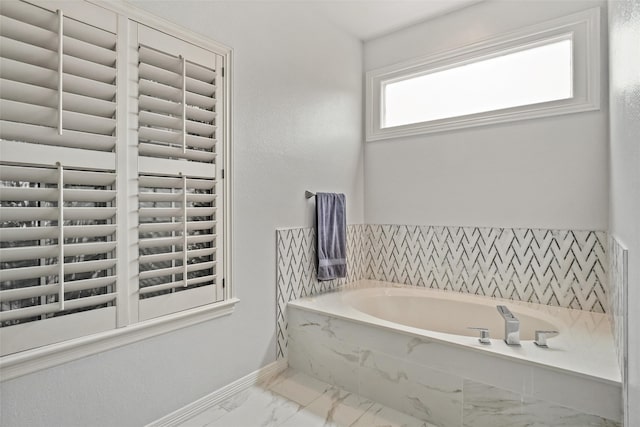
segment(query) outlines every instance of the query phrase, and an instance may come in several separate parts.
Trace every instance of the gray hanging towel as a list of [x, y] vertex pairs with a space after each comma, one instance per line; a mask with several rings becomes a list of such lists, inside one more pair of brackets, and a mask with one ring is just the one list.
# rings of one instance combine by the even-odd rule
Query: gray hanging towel
[[347, 270], [346, 261], [346, 199], [344, 194], [328, 193], [316, 193], [317, 228], [318, 280], [322, 281], [338, 278], [345, 278]]

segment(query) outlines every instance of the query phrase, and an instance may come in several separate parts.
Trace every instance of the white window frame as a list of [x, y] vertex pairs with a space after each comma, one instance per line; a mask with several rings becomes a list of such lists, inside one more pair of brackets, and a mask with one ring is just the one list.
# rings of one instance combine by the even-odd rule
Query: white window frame
[[[600, 8], [597, 7], [521, 29], [459, 48], [422, 57], [370, 71], [366, 73], [366, 141], [372, 141], [439, 132], [485, 125], [595, 110], [600, 109]], [[383, 84], [453, 68], [562, 39], [572, 39], [573, 61], [573, 97], [566, 99], [522, 106], [399, 126], [383, 128]]]
[[[121, 203], [125, 200], [121, 195], [117, 196], [117, 224], [118, 242], [117, 283], [128, 283], [135, 280], [135, 285], [117, 287], [117, 328], [106, 331], [19, 352], [0, 357], [0, 382], [152, 337], [232, 313], [239, 300], [235, 295], [231, 257], [232, 180], [231, 167], [232, 162], [231, 101], [233, 54], [232, 49], [120, 1], [85, 0], [117, 14], [118, 43], [126, 46], [117, 50], [117, 61], [121, 64], [128, 64], [136, 41], [129, 38], [132, 26], [140, 24], [150, 27], [192, 44], [208, 49], [223, 57], [224, 69], [222, 110], [223, 114], [222, 132], [218, 136], [224, 146], [224, 159], [215, 166], [223, 172], [223, 241], [224, 299], [221, 301], [138, 322], [137, 315], [137, 301], [132, 299], [130, 293], [137, 288], [138, 260], [138, 229], [132, 225], [137, 224], [137, 196], [135, 205]], [[123, 195], [137, 195], [137, 115], [132, 114], [127, 100], [136, 96], [137, 86], [130, 84], [119, 84], [117, 90], [117, 110], [118, 148], [115, 156], [118, 167], [116, 187], [127, 188]], [[4, 146], [2, 152], [3, 162], [28, 162], [23, 151], [6, 149], [11, 143]], [[28, 2], [50, 9], [69, 7], [70, 2], [58, 2], [54, 0], [28, 0]], [[118, 82], [130, 82], [133, 77], [131, 67], [118, 67]], [[54, 152], [47, 146], [40, 146], [43, 152]], [[89, 151], [86, 156], [101, 156]], [[82, 159], [74, 159], [80, 165], [84, 164]]]

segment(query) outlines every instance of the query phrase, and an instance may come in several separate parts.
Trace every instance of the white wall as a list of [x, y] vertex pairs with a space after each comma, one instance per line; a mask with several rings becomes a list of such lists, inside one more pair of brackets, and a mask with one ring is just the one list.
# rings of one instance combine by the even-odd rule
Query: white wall
[[232, 315], [67, 364], [1, 383], [2, 402], [0, 424], [4, 426], [142, 425], [178, 408], [275, 360], [275, 227], [311, 226], [313, 203], [304, 199], [304, 190], [345, 192], [348, 199], [348, 223], [363, 223], [362, 104], [362, 43], [329, 25], [300, 5], [273, 3], [178, 1], [141, 1], [137, 5], [160, 16], [232, 47], [235, 55], [234, 88], [234, 204], [233, 278], [240, 302]]
[[[603, 26], [603, 105], [600, 111], [583, 113], [479, 127], [457, 131], [365, 143], [365, 217], [367, 223], [451, 225], [607, 230], [608, 212], [606, 30]], [[607, 5], [602, 1], [493, 1], [489, 0], [365, 43], [365, 70], [371, 70], [409, 59], [460, 46], [539, 22], [592, 7]], [[604, 24], [606, 24], [606, 7], [602, 7]]]
[[609, 5], [610, 59], [610, 98], [611, 102], [610, 121], [611, 170], [610, 205], [610, 231], [628, 250], [628, 288], [627, 303], [629, 307], [627, 323], [628, 346], [627, 351], [628, 363], [629, 413], [628, 426], [640, 426], [640, 314], [638, 308], [640, 297], [640, 3], [636, 1], [611, 1]]

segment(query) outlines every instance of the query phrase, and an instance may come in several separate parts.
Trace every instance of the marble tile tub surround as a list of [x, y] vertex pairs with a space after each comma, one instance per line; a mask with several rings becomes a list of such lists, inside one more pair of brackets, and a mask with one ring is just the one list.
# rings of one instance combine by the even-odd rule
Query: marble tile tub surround
[[607, 314], [611, 325], [619, 366], [621, 370], [621, 375], [624, 379], [625, 371], [624, 350], [624, 303], [628, 280], [628, 256], [627, 249], [613, 236], [609, 236], [609, 270], [608, 290], [607, 294], [608, 298]]
[[289, 365], [293, 368], [438, 426], [454, 427], [465, 426], [618, 426], [621, 417], [620, 386], [613, 383], [501, 357], [479, 351], [465, 349], [426, 338], [404, 334], [310, 311], [289, 305]]
[[277, 321], [277, 358], [285, 357], [286, 352], [286, 304], [291, 300], [328, 291], [361, 279], [371, 279], [487, 296], [491, 296], [597, 312], [605, 312], [607, 308], [606, 287], [607, 248], [606, 233], [595, 231], [392, 225], [348, 225], [347, 230], [348, 278], [329, 282], [317, 282], [315, 270], [315, 234], [312, 228], [281, 229], [276, 231], [277, 255], [276, 317]]
[[[450, 292], [433, 289], [425, 289], [379, 281], [364, 280], [351, 284], [351, 288], [342, 292], [334, 292], [303, 298], [289, 303], [289, 315], [292, 309], [306, 310], [343, 321], [361, 324], [395, 333], [438, 342], [485, 356], [504, 358], [524, 363], [558, 370], [619, 386], [621, 378], [609, 323], [605, 314], [523, 302]], [[548, 324], [544, 328], [558, 330], [559, 335], [549, 338], [549, 348], [543, 349], [533, 345], [533, 337], [522, 336], [522, 346], [508, 346], [500, 337], [504, 325], [495, 307], [499, 304], [505, 304], [522, 319], [522, 331], [531, 329], [532, 318], [540, 319]], [[491, 345], [482, 345], [477, 342], [477, 334], [466, 334], [446, 333], [436, 325], [432, 328], [413, 327], [420, 311], [429, 306], [430, 301], [440, 302], [450, 310], [441, 327], [456, 330], [479, 325], [491, 328]], [[388, 298], [397, 301], [404, 297], [414, 303], [410, 306], [389, 305], [385, 311], [377, 307]], [[487, 307], [491, 321], [483, 317], [482, 306]], [[331, 323], [323, 326], [329, 332]], [[467, 314], [466, 309], [480, 317]]]
[[621, 423], [619, 422], [579, 412], [565, 407], [527, 396], [468, 380], [464, 380], [463, 426], [468, 427], [559, 426], [586, 427], [590, 426], [611, 427], [621, 427]]

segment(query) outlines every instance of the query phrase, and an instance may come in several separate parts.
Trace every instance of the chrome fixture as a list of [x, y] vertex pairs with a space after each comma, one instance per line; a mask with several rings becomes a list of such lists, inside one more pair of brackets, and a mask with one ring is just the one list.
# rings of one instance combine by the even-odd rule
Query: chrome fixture
[[502, 305], [498, 305], [497, 309], [504, 319], [505, 323], [505, 333], [504, 340], [507, 345], [518, 346], [520, 345], [519, 324], [519, 319], [513, 315], [513, 314], [506, 306]]
[[490, 337], [489, 329], [480, 327], [468, 327], [468, 329], [477, 330], [479, 331], [480, 335], [478, 339], [479, 342], [486, 345], [491, 344]]
[[534, 343], [539, 347], [548, 348], [547, 341], [547, 335], [550, 334], [556, 334], [559, 332], [557, 331], [550, 331], [536, 330], [535, 333], [535, 339]]
[[316, 194], [311, 192], [307, 190], [305, 190], [305, 198], [308, 199], [309, 199], [316, 196]]

